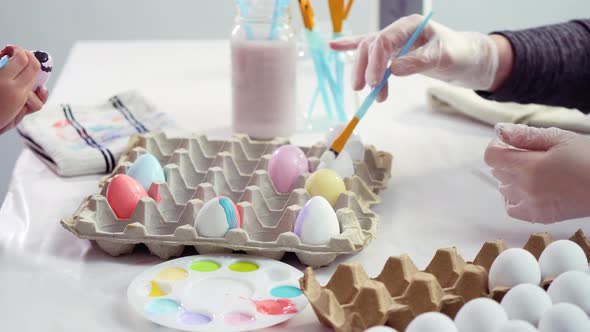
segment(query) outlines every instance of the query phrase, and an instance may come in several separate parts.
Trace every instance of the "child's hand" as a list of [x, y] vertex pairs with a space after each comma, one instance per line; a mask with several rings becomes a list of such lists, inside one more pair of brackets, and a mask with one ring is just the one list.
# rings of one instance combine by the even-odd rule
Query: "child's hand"
[[36, 81], [36, 77], [40, 70], [40, 63], [31, 52], [15, 47], [9, 46], [0, 51], [0, 58], [6, 54], [11, 55], [10, 61], [0, 71], [0, 134], [14, 127], [27, 115], [35, 112], [41, 109], [47, 100], [48, 96], [48, 91], [44, 88], [40, 88], [35, 91], [31, 91]]

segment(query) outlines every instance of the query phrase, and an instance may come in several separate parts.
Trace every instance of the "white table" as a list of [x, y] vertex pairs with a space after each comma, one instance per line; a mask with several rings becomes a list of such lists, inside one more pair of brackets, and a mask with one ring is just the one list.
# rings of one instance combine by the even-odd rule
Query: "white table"
[[[549, 231], [559, 238], [565, 238], [581, 227], [590, 233], [589, 220], [578, 220], [551, 226], [533, 225], [511, 219], [505, 214], [502, 200], [482, 161], [484, 149], [494, 134], [492, 128], [467, 119], [432, 113], [425, 103], [425, 88], [432, 82], [422, 77], [391, 79], [390, 101], [375, 106], [358, 128], [364, 141], [395, 154], [393, 177], [388, 189], [382, 193], [383, 203], [375, 209], [381, 216], [377, 238], [359, 255], [340, 258], [337, 262], [360, 261], [370, 275], [377, 275], [389, 255], [408, 253], [420, 268], [425, 268], [437, 248], [456, 246], [466, 259], [472, 259], [486, 239], [504, 238], [511, 246], [521, 246], [532, 232]], [[28, 150], [24, 150], [18, 160], [9, 192], [0, 211], [0, 331], [161, 331], [166, 330], [142, 319], [126, 304], [126, 288], [134, 276], [158, 261], [144, 251], [121, 257], [110, 257], [88, 241], [78, 239], [59, 225], [59, 220], [73, 213], [83, 197], [97, 192], [98, 175], [73, 178], [59, 178]], [[93, 103], [127, 89], [136, 88], [188, 129], [218, 136], [230, 135], [229, 51], [227, 42], [83, 42], [74, 47], [49, 102]], [[285, 325], [267, 330], [324, 331], [309, 308]], [[322, 135], [301, 133], [292, 138], [296, 144], [310, 144], [320, 139]], [[334, 264], [317, 272], [325, 283], [336, 268]], [[311, 82], [310, 72], [304, 70], [300, 83]]]

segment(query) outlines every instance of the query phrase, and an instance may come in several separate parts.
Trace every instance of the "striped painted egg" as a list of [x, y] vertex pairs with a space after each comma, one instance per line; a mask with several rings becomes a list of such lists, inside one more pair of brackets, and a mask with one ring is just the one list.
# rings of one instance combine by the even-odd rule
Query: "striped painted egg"
[[219, 196], [209, 201], [203, 205], [196, 218], [195, 223], [195, 228], [199, 236], [210, 238], [223, 238], [229, 230], [241, 227], [241, 217], [235, 204], [228, 198], [223, 196]]

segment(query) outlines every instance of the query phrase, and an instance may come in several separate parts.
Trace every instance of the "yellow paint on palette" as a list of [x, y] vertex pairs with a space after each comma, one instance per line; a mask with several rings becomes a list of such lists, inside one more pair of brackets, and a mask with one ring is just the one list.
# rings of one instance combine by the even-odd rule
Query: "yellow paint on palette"
[[151, 289], [149, 295], [148, 293], [148, 297], [159, 297], [167, 295], [167, 293], [163, 292], [160, 288], [156, 281], [152, 280], [151, 281]]
[[189, 272], [184, 269], [176, 267], [169, 267], [162, 270], [158, 271], [155, 275], [156, 278], [161, 280], [170, 281], [175, 281], [183, 279], [187, 277]]
[[260, 267], [256, 264], [251, 262], [239, 262], [229, 265], [229, 269], [235, 272], [251, 272], [255, 271]]

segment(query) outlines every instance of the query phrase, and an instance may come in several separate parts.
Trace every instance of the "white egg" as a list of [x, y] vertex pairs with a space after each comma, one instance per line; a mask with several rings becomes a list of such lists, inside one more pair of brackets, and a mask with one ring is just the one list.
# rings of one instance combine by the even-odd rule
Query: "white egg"
[[499, 303], [487, 298], [478, 298], [468, 302], [460, 309], [455, 318], [455, 324], [459, 332], [493, 332], [506, 321], [508, 320], [507, 314]]
[[510, 320], [524, 320], [536, 326], [545, 311], [549, 309], [552, 305], [551, 299], [544, 289], [536, 285], [528, 284], [520, 284], [511, 289], [504, 297], [500, 303], [505, 310]]
[[506, 321], [499, 327], [493, 332], [537, 332], [537, 329], [530, 323], [526, 321], [516, 320], [510, 320], [512, 321]]
[[550, 244], [542, 253], [539, 259], [542, 279], [556, 277], [562, 273], [575, 270], [578, 271], [584, 271], [588, 269], [588, 260], [582, 248], [575, 242], [568, 240], [559, 240]]
[[555, 305], [546, 312], [539, 323], [538, 330], [540, 332], [586, 332], [590, 331], [590, 321], [585, 313], [581, 309], [574, 305], [567, 303], [561, 303]]
[[497, 287], [513, 287], [517, 285], [526, 283], [539, 285], [541, 280], [541, 274], [538, 262], [532, 254], [526, 250], [518, 248], [512, 248], [502, 252], [493, 262], [489, 272], [489, 290], [491, 291]]
[[294, 228], [294, 233], [299, 236], [303, 243], [313, 245], [323, 245], [328, 243], [330, 239], [340, 234], [340, 227], [336, 213], [330, 203], [323, 196], [314, 196], [308, 201], [298, 214]]
[[241, 227], [241, 221], [239, 213], [234, 203], [227, 197], [220, 196], [213, 199], [204, 204], [198, 213], [195, 222], [195, 228], [199, 236], [210, 238], [223, 238], [230, 229]]
[[337, 158], [332, 151], [328, 150], [323, 153], [320, 159], [320, 163], [316, 169], [330, 169], [336, 172], [341, 178], [352, 177], [354, 174], [354, 165], [352, 160], [348, 152], [342, 151]]
[[551, 284], [547, 292], [554, 304], [563, 303], [570, 303], [579, 307], [588, 314], [590, 315], [590, 277], [587, 273], [579, 271], [569, 271], [558, 276]]
[[437, 312], [428, 312], [418, 315], [408, 326], [405, 332], [458, 332], [457, 328], [452, 320], [447, 316], [441, 313]]
[[376, 326], [365, 330], [364, 332], [397, 332], [397, 330], [387, 326]]
[[[353, 160], [364, 160], [365, 148], [359, 135], [355, 130], [348, 140], [344, 147], [344, 151], [347, 151]], [[334, 141], [341, 133], [343, 131], [347, 124], [336, 124], [326, 133], [325, 140], [327, 145], [330, 146]]]

